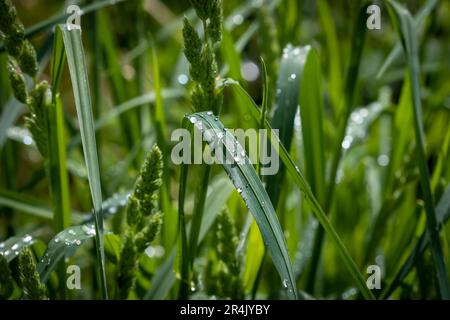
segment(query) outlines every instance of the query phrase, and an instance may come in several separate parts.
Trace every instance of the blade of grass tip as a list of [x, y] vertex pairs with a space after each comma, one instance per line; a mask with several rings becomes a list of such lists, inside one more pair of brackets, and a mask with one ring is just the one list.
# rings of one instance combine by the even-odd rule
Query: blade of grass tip
[[[348, 121], [353, 108], [354, 92], [358, 76], [360, 63], [364, 46], [366, 29], [366, 8], [363, 2], [355, 19], [353, 29], [353, 34], [351, 42], [351, 49], [350, 60], [345, 82], [344, 95], [344, 109], [343, 116], [339, 122], [335, 149], [332, 155], [330, 172], [324, 200], [324, 212], [328, 213], [332, 205], [336, 178], [342, 153], [342, 143], [346, 133]], [[321, 255], [324, 232], [323, 227], [319, 227], [316, 232], [312, 254], [309, 266], [308, 282], [310, 287], [312, 287], [317, 273], [319, 261]]]
[[[383, 64], [377, 73], [376, 78], [379, 79], [384, 75], [387, 70], [398, 57], [400, 57], [402, 50], [401, 43], [397, 43], [391, 51]], [[420, 27], [425, 19], [431, 12], [435, 8], [439, 1], [437, 0], [429, 0], [421, 9], [414, 18], [414, 22], [416, 27]]]
[[[358, 288], [366, 299], [375, 299], [373, 293], [367, 288], [365, 279], [358, 269], [357, 265], [351, 257], [348, 251], [327, 217], [319, 203], [312, 192], [306, 180], [300, 170], [295, 164], [288, 152], [277, 136], [273, 131], [268, 121], [266, 119], [265, 126], [268, 132], [268, 136], [273, 145], [278, 145], [279, 147], [278, 153], [289, 174], [297, 186], [304, 194], [306, 199], [311, 206], [312, 211], [316, 218], [323, 227], [338, 251], [351, 276], [354, 280]], [[237, 90], [242, 97], [245, 98], [247, 103], [243, 106], [250, 111], [250, 113], [255, 120], [260, 119], [261, 115], [258, 107], [250, 95], [236, 82], [230, 81], [229, 84], [232, 88]]]
[[447, 271], [445, 263], [437, 225], [433, 196], [431, 189], [430, 180], [425, 150], [425, 139], [422, 121], [422, 111], [420, 81], [420, 64], [418, 54], [418, 44], [414, 22], [408, 10], [394, 1], [388, 1], [389, 7], [389, 11], [394, 22], [398, 29], [399, 36], [401, 37], [403, 49], [408, 62], [409, 75], [412, 88], [412, 94], [414, 121], [414, 127], [416, 139], [416, 145], [417, 163], [419, 167], [420, 177], [420, 182], [425, 204], [425, 210], [427, 218], [427, 228], [430, 236], [432, 253], [437, 274], [440, 292], [443, 299], [450, 299], [450, 288]]
[[[232, 134], [226, 130], [221, 122], [210, 112], [201, 112], [188, 116], [190, 123], [203, 133], [208, 132], [204, 137], [209, 145], [214, 148], [216, 157], [221, 154], [224, 161], [220, 161], [224, 169], [227, 173], [231, 181], [253, 215], [257, 223], [273, 262], [282, 280], [282, 285], [287, 292], [287, 296], [291, 299], [298, 299], [296, 285], [292, 270], [292, 267], [285, 240], [284, 235], [269, 197], [256, 173], [255, 169], [246, 156], [244, 149], [240, 145]], [[229, 160], [231, 156], [234, 159], [238, 158], [233, 164]]]
[[69, 25], [60, 25], [59, 27], [62, 31], [66, 54], [71, 78], [81, 135], [85, 161], [88, 174], [88, 178], [94, 211], [96, 235], [95, 239], [101, 289], [102, 297], [108, 300], [105, 269], [105, 260], [103, 240], [103, 225], [102, 202], [102, 195], [95, 134], [91, 100], [87, 75], [84, 52], [81, 37], [81, 28], [72, 27]]

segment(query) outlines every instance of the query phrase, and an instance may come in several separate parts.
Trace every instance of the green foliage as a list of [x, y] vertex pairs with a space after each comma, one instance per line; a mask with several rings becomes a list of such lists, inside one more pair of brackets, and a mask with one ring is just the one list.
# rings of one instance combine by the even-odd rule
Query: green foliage
[[221, 0], [205, 1], [192, 1], [191, 2], [203, 24], [205, 36], [203, 42], [195, 29], [186, 17], [184, 20], [183, 32], [184, 44], [184, 52], [186, 57], [190, 64], [190, 75], [195, 82], [192, 92], [192, 104], [195, 111], [200, 111], [213, 110], [216, 114], [220, 111], [222, 100], [222, 95], [220, 91], [216, 89], [216, 79], [218, 75], [217, 64], [214, 51], [215, 46], [221, 39], [222, 13]]
[[228, 210], [224, 209], [217, 217], [215, 232], [215, 245], [214, 254], [210, 254], [210, 258], [205, 272], [206, 290], [208, 294], [216, 296], [220, 298], [243, 299], [243, 290], [241, 274], [241, 263], [240, 258], [237, 253], [238, 243], [239, 243], [234, 222]]
[[43, 300], [47, 299], [45, 286], [40, 282], [40, 277], [37, 271], [36, 266], [33, 255], [30, 249], [26, 248], [22, 250], [19, 256], [19, 264], [20, 280], [23, 287], [24, 293], [25, 298], [31, 300]]
[[136, 276], [138, 258], [156, 237], [160, 229], [162, 222], [162, 214], [158, 209], [159, 192], [162, 182], [162, 175], [163, 169], [162, 154], [156, 143], [152, 148], [141, 169], [140, 174], [136, 181], [134, 190], [129, 198], [126, 213], [127, 226], [120, 254], [120, 259], [118, 268], [117, 283], [118, 288], [117, 293], [117, 298], [122, 299], [126, 299], [133, 288]]
[[0, 300], [5, 300], [9, 298], [12, 294], [14, 289], [14, 285], [13, 280], [11, 275], [11, 271], [9, 268], [8, 263], [6, 259], [3, 255], [4, 254], [0, 254]]

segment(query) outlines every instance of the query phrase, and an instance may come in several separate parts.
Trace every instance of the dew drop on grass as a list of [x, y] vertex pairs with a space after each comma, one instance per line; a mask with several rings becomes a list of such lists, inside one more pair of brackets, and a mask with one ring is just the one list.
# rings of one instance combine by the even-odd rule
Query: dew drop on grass
[[207, 111], [207, 115], [212, 116], [213, 114], [213, 112], [211, 111]]
[[236, 16], [233, 16], [232, 20], [235, 25], [241, 25], [243, 23], [243, 19], [244, 20], [242, 15], [238, 14], [234, 15]]
[[11, 248], [12, 250], [16, 250], [20, 247], [19, 246], [18, 244], [14, 244]]
[[30, 136], [25, 136], [23, 139], [23, 143], [26, 145], [31, 145], [33, 141], [32, 137]]
[[289, 80], [291, 80], [291, 81], [296, 79], [296, 77], [297, 77], [295, 73], [293, 73], [289, 76]]
[[189, 119], [192, 124], [195, 124], [197, 122], [197, 118], [193, 116], [192, 115]]
[[32, 241], [32, 237], [30, 235], [26, 235], [23, 239], [24, 242], [27, 243], [31, 242]]
[[179, 84], [184, 85], [188, 83], [189, 79], [187, 75], [185, 74], [180, 74], [177, 79]]
[[117, 207], [112, 206], [112, 207], [109, 208], [108, 211], [110, 214], [113, 214], [117, 212]]

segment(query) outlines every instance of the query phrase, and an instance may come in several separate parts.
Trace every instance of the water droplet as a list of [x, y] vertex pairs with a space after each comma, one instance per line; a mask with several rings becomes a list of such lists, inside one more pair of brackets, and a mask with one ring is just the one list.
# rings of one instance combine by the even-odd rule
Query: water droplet
[[8, 251], [7, 249], [4, 253], [5, 256], [8, 256], [10, 253], [9, 249]]
[[117, 212], [117, 208], [113, 206], [109, 208], [108, 211], [110, 214], [113, 214]]
[[377, 159], [377, 163], [381, 166], [383, 166], [383, 167], [388, 165], [389, 164], [389, 160], [390, 160], [388, 156], [384, 154], [380, 154], [382, 155], [379, 155]]
[[284, 288], [286, 288], [287, 290], [288, 286], [288, 280], [286, 279], [284, 279], [282, 283]]
[[77, 246], [81, 245], [81, 241], [80, 240], [77, 240], [75, 241], [76, 245], [79, 245]]
[[353, 141], [353, 137], [346, 135], [342, 143], [342, 148], [347, 149], [349, 149]]
[[295, 80], [296, 78], [296, 74], [294, 73], [292, 73], [289, 78], [289, 80]]
[[76, 235], [76, 234], [74, 230], [70, 230], [67, 232], [71, 235]]
[[193, 116], [192, 115], [189, 119], [192, 124], [195, 124], [197, 122], [197, 118]]
[[30, 136], [25, 136], [23, 139], [23, 143], [26, 145], [31, 145], [33, 141], [32, 137]]
[[14, 244], [11, 248], [12, 250], [16, 250], [20, 247], [19, 246], [18, 244]]
[[241, 188], [237, 188], [237, 191], [240, 195], [242, 193], [242, 189]]
[[180, 74], [177, 79], [178, 83], [182, 85], [183, 85], [187, 84], [189, 80], [188, 76], [184, 74]]
[[213, 112], [211, 111], [207, 111], [207, 115], [212, 116], [213, 114]]
[[241, 68], [241, 72], [244, 79], [251, 82], [257, 80], [260, 74], [259, 68], [254, 62], [250, 61], [245, 61], [247, 62], [244, 62]]
[[240, 25], [242, 24], [244, 19], [242, 15], [238, 14], [234, 15], [236, 16], [233, 16], [232, 20], [235, 25]]
[[30, 235], [26, 235], [23, 239], [24, 242], [27, 243], [31, 242], [32, 241], [32, 237]]

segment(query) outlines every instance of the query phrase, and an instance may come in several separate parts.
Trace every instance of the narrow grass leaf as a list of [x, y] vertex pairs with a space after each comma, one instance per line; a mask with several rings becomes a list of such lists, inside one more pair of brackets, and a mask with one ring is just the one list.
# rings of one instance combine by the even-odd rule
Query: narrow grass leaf
[[87, 76], [87, 72], [83, 47], [81, 37], [81, 29], [73, 29], [66, 25], [59, 26], [63, 34], [65, 49], [74, 92], [75, 101], [80, 128], [84, 154], [95, 217], [96, 239], [96, 246], [102, 293], [103, 297], [107, 299], [107, 292], [105, 270], [105, 261], [103, 243], [103, 227], [102, 204], [102, 197], [100, 176], [98, 160], [91, 100]]

